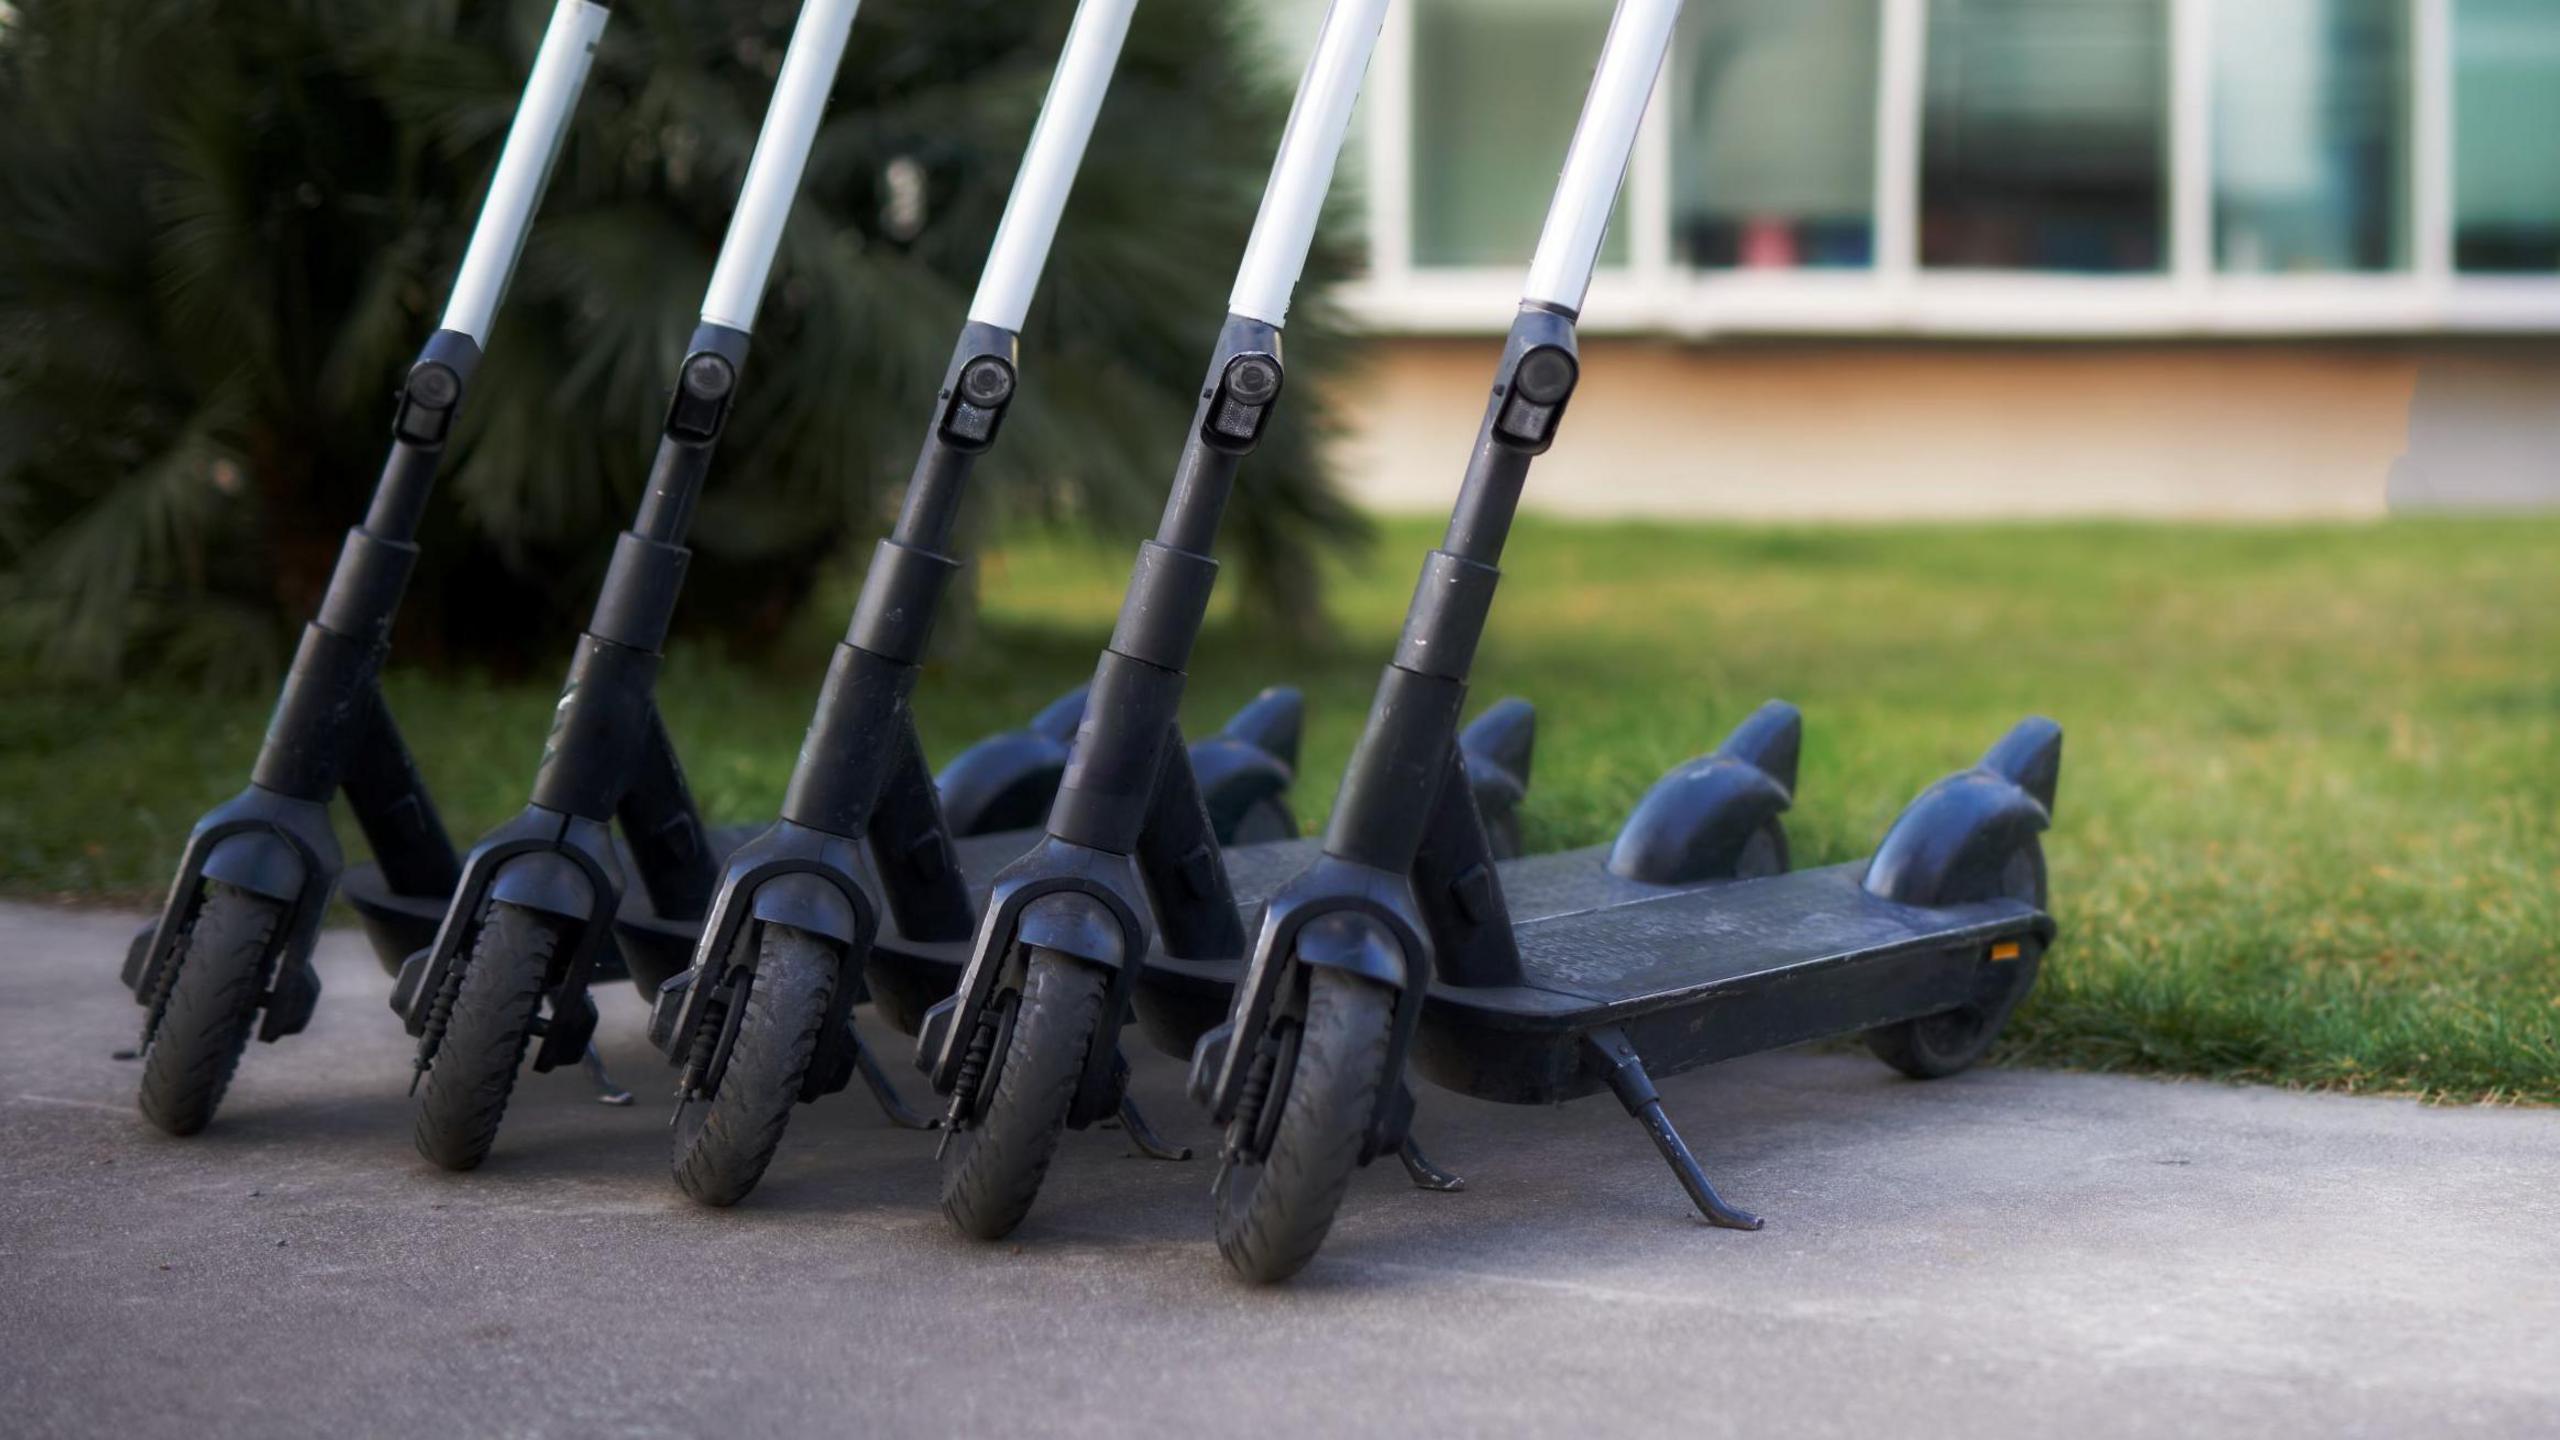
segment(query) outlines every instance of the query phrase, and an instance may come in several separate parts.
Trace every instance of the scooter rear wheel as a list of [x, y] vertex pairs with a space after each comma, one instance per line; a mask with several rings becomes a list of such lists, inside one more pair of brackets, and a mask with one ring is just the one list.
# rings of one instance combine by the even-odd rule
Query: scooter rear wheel
[[209, 1124], [247, 1046], [272, 963], [272, 943], [286, 909], [273, 899], [212, 883], [170, 959], [174, 972], [146, 1054], [138, 1107], [155, 1126], [176, 1137], [197, 1134]]
[[[1334, 969], [1314, 969], [1308, 974], [1309, 994], [1288, 1074], [1277, 1074], [1258, 1114], [1240, 1115], [1235, 1123], [1269, 1134], [1258, 1161], [1239, 1159], [1232, 1164], [1218, 1194], [1215, 1227], [1220, 1252], [1239, 1275], [1258, 1284], [1291, 1278], [1311, 1260], [1325, 1239], [1355, 1169], [1385, 1075], [1394, 1001], [1385, 988]], [[1280, 1107], [1275, 1126], [1267, 1118], [1273, 1105]]]
[[764, 925], [759, 932], [757, 966], [748, 980], [737, 1033], [713, 1096], [685, 1107], [678, 1119], [674, 1135], [673, 1172], [677, 1185], [696, 1202], [719, 1207], [734, 1205], [752, 1191], [768, 1168], [806, 1083], [841, 962], [832, 943], [792, 926]]
[[414, 1142], [421, 1155], [446, 1170], [470, 1170], [482, 1163], [492, 1147], [532, 1034], [532, 1028], [562, 937], [556, 920], [506, 901], [492, 901], [476, 936], [460, 987], [420, 1093], [414, 1117]]
[[[1962, 1007], [1868, 1031], [1864, 1038], [1871, 1052], [1904, 1075], [1917, 1079], [1945, 1078], [1969, 1069], [1989, 1051], [2008, 1019], [2038, 978], [2041, 956], [2032, 950], [2014, 960], [1984, 962], [1976, 995]], [[2017, 899], [2043, 909], [2047, 902], [2047, 871], [2040, 844], [2031, 840], [2007, 857], [1990, 898]]]
[[1091, 1046], [1100, 1026], [1109, 986], [1106, 971], [1038, 947], [1030, 950], [1023, 990], [989, 1012], [988, 1022], [999, 1026], [993, 1049], [997, 1068], [982, 1080], [975, 1121], [953, 1133], [942, 1163], [942, 1206], [947, 1217], [965, 1234], [988, 1241], [1005, 1237], [1026, 1219], [1059, 1143]]

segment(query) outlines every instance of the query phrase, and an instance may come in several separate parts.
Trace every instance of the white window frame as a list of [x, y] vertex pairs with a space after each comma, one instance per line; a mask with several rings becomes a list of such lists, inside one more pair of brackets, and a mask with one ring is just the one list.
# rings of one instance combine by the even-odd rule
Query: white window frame
[[[1585, 331], [1701, 339], [1731, 334], [2017, 338], [2281, 337], [2434, 333], [2560, 334], [2560, 276], [2460, 276], [2452, 265], [2452, 0], [2404, 0], [2411, 10], [2410, 267], [2375, 274], [2250, 275], [2219, 272], [2212, 251], [2212, 48], [2216, 7], [2250, 0], [2170, 0], [2169, 254], [2164, 272], [2123, 276], [1922, 269], [1916, 257], [1927, 0], [1881, 0], [1874, 261], [1870, 268], [1705, 272], [1682, 265], [1670, 248], [1670, 84], [1659, 85], [1630, 170], [1628, 260], [1596, 275], [1582, 318]], [[1424, 267], [1412, 263], [1413, 9], [1393, 7], [1372, 71], [1368, 145], [1370, 269], [1342, 295], [1353, 317], [1373, 330], [1409, 334], [1491, 334], [1505, 329], [1521, 283], [1519, 267]]]

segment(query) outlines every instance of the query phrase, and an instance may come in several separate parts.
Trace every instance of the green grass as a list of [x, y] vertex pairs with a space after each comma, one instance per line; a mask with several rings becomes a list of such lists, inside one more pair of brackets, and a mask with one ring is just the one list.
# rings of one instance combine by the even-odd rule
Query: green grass
[[[1529, 831], [1541, 847], [1603, 840], [1646, 784], [1772, 694], [1799, 702], [1809, 724], [1800, 795], [1789, 823], [1804, 865], [1861, 855], [1910, 796], [2032, 710], [2055, 716], [2069, 735], [2050, 865], [2063, 938], [2005, 1053], [2013, 1061], [2551, 1103], [2560, 1092], [2560, 523], [2541, 520], [2292, 528], [2097, 525], [1808, 529], [1523, 524], [1475, 691], [1534, 698], [1543, 720]], [[239, 785], [263, 724], [264, 703], [131, 689], [104, 696], [23, 691], [0, 704], [0, 887], [13, 894], [138, 897], [160, 882], [191, 817]], [[1017, 543], [982, 568], [989, 608], [976, 646], [928, 676], [919, 707], [935, 755], [1018, 718], [1087, 674], [1125, 575], [1126, 548]], [[1291, 679], [1312, 699], [1301, 814], [1321, 819], [1432, 527], [1396, 521], [1368, 563], [1344, 570], [1333, 595], [1340, 643], [1293, 659], [1220, 628], [1204, 642], [1187, 717], [1205, 729], [1262, 683]], [[755, 671], [680, 650], [662, 692], [694, 781], [715, 819], [762, 819], [776, 806], [841, 605], [829, 602], [782, 663]], [[520, 805], [553, 693], [546, 684], [429, 683], [395, 672], [390, 691], [457, 831], [471, 835]]]

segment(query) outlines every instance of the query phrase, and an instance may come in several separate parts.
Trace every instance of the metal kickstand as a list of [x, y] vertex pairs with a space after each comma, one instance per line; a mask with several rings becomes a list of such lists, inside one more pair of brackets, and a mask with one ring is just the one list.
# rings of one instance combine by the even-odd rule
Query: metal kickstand
[[1116, 1120], [1139, 1152], [1146, 1158], [1169, 1161], [1188, 1161], [1194, 1156], [1190, 1147], [1172, 1145], [1161, 1138], [1139, 1110], [1134, 1100], [1124, 1095], [1117, 1111]]
[[632, 1094], [616, 1084], [610, 1075], [597, 1048], [591, 1041], [586, 1047], [580, 1063], [597, 1090], [596, 1099], [600, 1104], [625, 1108], [635, 1103]]
[[1439, 1193], [1455, 1193], [1463, 1191], [1466, 1183], [1463, 1177], [1436, 1166], [1412, 1137], [1407, 1136], [1399, 1147], [1398, 1156], [1410, 1180], [1418, 1188]]
[[855, 1067], [881, 1110], [894, 1126], [904, 1129], [925, 1131], [943, 1128], [944, 1122], [941, 1117], [928, 1118], [915, 1111], [902, 1098], [868, 1046], [864, 1043], [857, 1030], [853, 1035]]
[[1656, 1089], [1630, 1040], [1620, 1028], [1610, 1027], [1585, 1036], [1585, 1042], [1601, 1061], [1608, 1085], [1630, 1115], [1640, 1121], [1702, 1215], [1715, 1227], [1759, 1231], [1765, 1222], [1759, 1217], [1724, 1202], [1664, 1112]]

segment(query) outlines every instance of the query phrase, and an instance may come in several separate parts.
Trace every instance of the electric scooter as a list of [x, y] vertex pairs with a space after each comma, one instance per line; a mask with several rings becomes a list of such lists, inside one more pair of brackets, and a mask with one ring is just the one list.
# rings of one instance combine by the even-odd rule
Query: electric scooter
[[[1135, 1124], [1117, 1035], [1133, 1005], [1156, 1042], [1188, 1053], [1190, 1035], [1218, 1019], [1245, 957], [1249, 912], [1312, 852], [1302, 843], [1219, 849], [1205, 839], [1199, 776], [1184, 752], [1175, 718], [1215, 573], [1210, 541], [1238, 470], [1261, 436], [1281, 393], [1280, 333], [1386, 1], [1334, 0], [1301, 83], [1251, 235], [1157, 538], [1144, 545], [1112, 639], [1097, 667], [1090, 710], [1038, 845], [996, 878], [955, 994], [924, 1014], [917, 1055], [938, 1093], [945, 1095], [944, 1210], [964, 1232], [990, 1239], [1010, 1232], [1027, 1213], [1062, 1132], [1118, 1117], [1144, 1150], [1159, 1149]], [[1469, 786], [1514, 849], [1518, 831], [1508, 812], [1526, 781], [1533, 715], [1517, 701], [1496, 707], [1468, 731]], [[1418, 1185], [1457, 1187], [1408, 1141], [1399, 1151]], [[902, 960], [951, 962], [884, 942], [892, 974]], [[1165, 976], [1162, 1007], [1148, 1005], [1140, 974]]]
[[[730, 856], [688, 968], [659, 991], [651, 1036], [681, 1072], [673, 1158], [678, 1185], [703, 1203], [733, 1205], [753, 1189], [778, 1147], [792, 1108], [844, 1088], [855, 1073], [885, 1092], [850, 1024], [854, 1006], [876, 999], [889, 1022], [908, 1032], [957, 983], [959, 950], [976, 924], [973, 899], [911, 883], [914, 838], [882, 824], [895, 813], [910, 698], [942, 592], [961, 562], [951, 553], [956, 517], [976, 462], [995, 445], [1017, 378], [1017, 339], [1137, 1], [1082, 0], [928, 423], [897, 526], [878, 546], [846, 638], [837, 648], [777, 822]], [[1281, 799], [1293, 775], [1302, 707], [1295, 691], [1267, 691], [1217, 735], [1187, 752], [1186, 864], [1214, 866], [1221, 847], [1291, 840], [1297, 829]], [[992, 744], [942, 778], [941, 792], [994, 818], [1033, 824], [1046, 809], [1087, 709], [1082, 691], [1057, 705], [1013, 745]], [[983, 876], [1020, 855], [1029, 838], [1002, 833], [956, 847], [958, 872]], [[1143, 1151], [1168, 1154], [1132, 1107], [1120, 1116]], [[1050, 783], [1039, 791], [1010, 777], [1029, 770]]]
[[[1354, 1167], [1395, 1148], [1410, 1111], [1402, 1086], [1408, 1060], [1434, 1082], [1475, 1097], [1519, 1104], [1555, 1103], [1608, 1088], [1643, 1126], [1712, 1225], [1756, 1230], [1760, 1219], [1724, 1202], [1664, 1113], [1652, 1077], [1824, 1036], [1859, 1034], [1887, 1062], [1915, 1078], [1955, 1074], [1981, 1057], [2030, 985], [2053, 933], [2039, 833], [2049, 826], [2059, 776], [2061, 731], [2048, 719], [2021, 722], [1972, 769], [1937, 783], [1905, 809], [1869, 860], [1791, 874], [1776, 864], [1725, 885], [1632, 897], [1586, 882], [1580, 901], [1528, 917], [1506, 912], [1519, 872], [1484, 857], [1465, 787], [1449, 784], [1455, 719], [1498, 578], [1497, 562], [1532, 460], [1551, 445], [1579, 377], [1575, 325], [1630, 147], [1680, 8], [1677, 0], [1620, 0], [1534, 257], [1444, 544], [1430, 555], [1315, 862], [1268, 904], [1229, 1020], [1197, 1044], [1189, 1085], [1225, 1131], [1214, 1194], [1219, 1250], [1241, 1276], [1265, 1282], [1295, 1274], [1320, 1247]], [[1698, 849], [1753, 847], [1768, 800], [1742, 785], [1723, 801], [1657, 789], [1622, 833], [1609, 867], [1682, 866], [1676, 850], [1647, 840], [1648, 807], [1699, 805]]]
[[343, 865], [328, 806], [342, 789], [389, 886], [404, 894], [443, 896], [459, 874], [456, 853], [378, 686], [393, 622], [418, 552], [416, 539], [437, 468], [590, 69], [610, 10], [596, 0], [560, 0], [543, 36], [441, 318], [409, 369], [394, 410], [390, 454], [362, 523], [350, 530], [318, 615], [307, 625], [276, 704], [247, 789], [197, 821], [158, 919], [134, 938], [120, 977], [148, 1012], [136, 1052], [144, 1063], [139, 1108], [158, 1127], [178, 1136], [199, 1132], [214, 1115], [253, 1031], [270, 1043], [306, 1028], [322, 987], [310, 954]]
[[[753, 322], [858, 7], [858, 0], [804, 0], [671, 399], [653, 466], [633, 524], [620, 537], [558, 703], [527, 809], [480, 841], [465, 859], [431, 944], [404, 961], [390, 1001], [417, 1040], [415, 1137], [420, 1153], [445, 1168], [472, 1169], [487, 1155], [528, 1047], [539, 1072], [584, 1056], [598, 1017], [589, 988], [623, 894], [611, 826], [616, 822], [658, 912], [701, 914], [716, 875], [712, 841], [694, 802], [652, 691], [688, 554], [683, 540], [735, 399]], [[918, 778], [908, 796], [929, 809], [933, 793], [912, 735], [900, 762]]]
[[[429, 894], [399, 883], [389, 868], [350, 871], [347, 890], [378, 950], [399, 974], [391, 1002], [419, 1041], [417, 1139], [423, 1154], [453, 1168], [471, 1168], [487, 1153], [526, 1049], [537, 1073], [582, 1059], [609, 1104], [631, 1103], [595, 1057], [592, 983], [626, 973], [649, 995], [689, 962], [724, 858], [745, 836], [706, 828], [652, 697], [658, 655], [687, 557], [682, 540], [731, 407], [752, 321], [856, 5], [814, 0], [803, 10], [679, 380], [639, 517], [622, 537], [557, 711], [530, 807], [474, 848], [455, 881]], [[948, 864], [956, 837], [977, 836], [981, 877], [1028, 844], [1022, 814], [1053, 790], [1063, 767], [1056, 731], [1082, 713], [1081, 691], [1048, 707], [1026, 731], [992, 738], [965, 752], [946, 769], [947, 804], [904, 711], [876, 824], [890, 860], [880, 870], [894, 907], [920, 935], [965, 935], [972, 921], [964, 870]], [[1284, 803], [1291, 764], [1260, 747], [1274, 727], [1294, 738], [1296, 692], [1276, 691], [1258, 704], [1263, 719], [1221, 738], [1228, 819], [1237, 826], [1295, 828]], [[855, 1065], [892, 1121], [922, 1127], [857, 1040]]]

